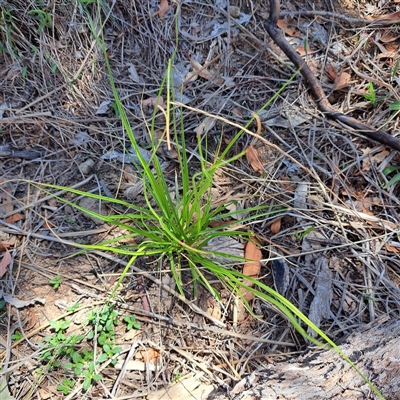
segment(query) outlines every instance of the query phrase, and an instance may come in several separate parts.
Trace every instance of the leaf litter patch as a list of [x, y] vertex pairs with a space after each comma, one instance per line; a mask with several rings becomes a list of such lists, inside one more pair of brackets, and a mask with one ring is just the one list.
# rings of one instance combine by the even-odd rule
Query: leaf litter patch
[[[126, 260], [99, 253], [76, 256], [68, 241], [91, 243], [118, 238], [126, 232], [100, 224], [82, 212], [28, 188], [23, 179], [77, 186], [100, 195], [112, 195], [124, 199], [126, 188], [134, 187], [129, 198], [143, 205], [144, 197], [135, 169], [128, 165], [132, 157], [114, 105], [100, 54], [95, 57], [87, 17], [80, 7], [75, 14], [66, 4], [58, 4], [53, 31], [41, 23], [38, 12], [18, 14], [23, 4], [5, 2], [10, 18], [22, 15], [27, 19], [8, 40], [1, 64], [1, 127], [5, 145], [12, 150], [2, 161], [0, 232], [4, 328], [2, 335], [11, 344], [8, 359], [18, 361], [22, 354], [32, 360], [33, 369], [21, 363], [11, 371], [8, 387], [15, 398], [29, 395], [33, 383], [42, 397], [76, 391], [75, 398], [81, 397], [87, 377], [77, 375], [76, 382], [60, 381], [53, 369], [49, 373], [56, 385], [34, 374], [35, 367], [46, 368], [35, 347], [45, 337], [53, 338], [56, 333], [45, 320], [65, 320], [63, 316], [77, 301], [82, 308], [65, 331], [69, 335], [86, 331], [84, 323], [97, 302], [104, 303]], [[398, 188], [394, 178], [399, 156], [357, 138], [343, 139], [343, 129], [319, 117], [299, 79], [276, 102], [278, 113], [260, 116], [263, 128], [249, 127], [267, 141], [244, 136], [235, 152], [247, 149], [246, 156], [224, 171], [224, 179], [215, 183], [215, 203], [224, 203], [233, 210], [259, 204], [279, 205], [286, 210], [277, 220], [262, 219], [251, 227], [255, 237], [246, 244], [224, 240], [215, 248], [233, 256], [246, 253], [248, 274], [275, 288], [332, 337], [339, 338], [384, 314], [398, 315]], [[189, 278], [185, 283], [186, 301], [178, 295], [168, 266], [149, 256], [121, 287], [116, 324], [104, 332], [114, 330], [116, 342], [125, 356], [109, 353], [109, 363], [91, 374], [89, 367], [83, 371], [95, 379], [101, 373], [112, 395], [137, 395], [159, 398], [170, 389], [179, 398], [186, 398], [188, 386], [192, 396], [204, 396], [215, 384], [229, 391], [250, 371], [264, 367], [266, 357], [276, 363], [293, 350], [292, 346], [271, 344], [253, 338], [277, 340], [293, 344], [293, 334], [285, 318], [271, 306], [242, 293], [251, 304], [254, 316], [241, 307], [240, 295], [236, 297], [214, 282], [221, 295], [219, 300], [200, 288], [196, 299]], [[277, 47], [263, 48], [262, 5], [256, 2], [254, 12], [244, 5], [227, 17], [224, 4], [185, 2], [179, 15], [175, 94], [182, 103], [243, 125], [293, 72]], [[335, 23], [331, 48], [324, 40], [328, 27], [322, 19], [316, 25], [306, 16], [298, 23], [288, 18], [280, 27], [330, 90], [331, 102], [378, 126], [384, 124], [396, 131], [396, 119], [391, 118], [389, 104], [399, 100], [387, 84], [398, 80], [395, 59], [389, 55], [398, 50], [388, 27], [371, 41], [366, 32], [360, 32], [366, 46], [358, 48], [353, 36]], [[143, 150], [150, 150], [146, 125], [155, 105], [154, 100], [164, 72], [165, 59], [173, 53], [175, 38], [174, 6], [163, 1], [158, 4], [137, 3], [130, 9], [120, 5], [112, 10], [114, 18], [106, 22], [105, 35], [118, 89]], [[213, 153], [237, 131], [229, 124], [220, 120], [202, 130]], [[194, 111], [184, 110], [188, 147], [192, 153], [191, 166], [196, 171], [194, 135], [198, 134], [204, 118]], [[177, 164], [173, 153], [164, 154], [172, 188]], [[88, 209], [106, 214], [116, 205], [97, 201]], [[367, 10], [381, 20], [396, 18], [395, 11]], [[338, 54], [361, 56], [361, 63], [351, 58], [347, 67], [336, 60]], [[93, 378], [89, 389], [93, 396], [105, 394], [104, 388]], [[163, 137], [165, 117], [160, 109], [155, 122]], [[39, 159], [24, 159], [18, 151], [35, 151]], [[79, 74], [71, 87], [64, 77]], [[32, 45], [37, 46], [41, 64], [34, 55]], [[282, 8], [292, 12], [293, 5], [283, 3]], [[62, 278], [57, 289], [53, 287], [57, 275]], [[68, 200], [80, 202], [77, 197], [69, 195]], [[19, 344], [17, 330], [25, 339]], [[309, 27], [308, 44], [303, 45]], [[134, 314], [141, 327], [135, 327]], [[35, 302], [45, 298], [46, 305]], [[321, 59], [328, 49], [328, 59]], [[41, 40], [28, 41], [41, 35]]]

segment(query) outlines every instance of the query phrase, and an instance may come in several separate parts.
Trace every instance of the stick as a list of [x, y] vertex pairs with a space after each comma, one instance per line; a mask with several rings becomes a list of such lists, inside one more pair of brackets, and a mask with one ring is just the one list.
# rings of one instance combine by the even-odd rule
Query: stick
[[393, 149], [400, 151], [400, 141], [383, 131], [374, 129], [368, 125], [362, 123], [351, 117], [341, 113], [334, 108], [329, 102], [319, 82], [301, 56], [297, 54], [293, 48], [286, 40], [277, 26], [277, 22], [279, 17], [280, 7], [279, 0], [270, 0], [270, 15], [268, 20], [265, 25], [267, 31], [271, 38], [282, 50], [294, 65], [298, 68], [305, 79], [308, 85], [315, 102], [319, 110], [325, 115], [332, 119], [340, 122], [358, 131], [358, 133], [367, 138], [385, 145]]

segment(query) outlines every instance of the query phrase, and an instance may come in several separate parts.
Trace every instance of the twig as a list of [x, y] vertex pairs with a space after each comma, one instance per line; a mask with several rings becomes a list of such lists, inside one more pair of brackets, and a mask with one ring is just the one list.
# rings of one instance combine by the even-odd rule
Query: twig
[[[332, 22], [337, 22], [333, 19], [337, 19], [347, 23], [353, 27], [378, 27], [391, 26], [396, 23], [393, 19], [379, 19], [379, 17], [375, 20], [369, 20], [362, 18], [358, 18], [348, 17], [347, 15], [324, 11], [312, 10], [300, 10], [298, 11], [289, 11], [280, 13], [281, 16], [287, 16], [291, 17], [300, 16], [311, 16], [309, 17], [320, 16], [324, 20]], [[398, 22], [400, 23], [400, 19]]]
[[371, 127], [337, 111], [329, 102], [318, 80], [313, 74], [311, 70], [301, 56], [297, 54], [293, 48], [286, 40], [277, 26], [277, 22], [279, 17], [280, 8], [280, 4], [279, 0], [270, 0], [270, 16], [265, 25], [266, 29], [272, 40], [276, 43], [299, 70], [305, 79], [309, 87], [315, 102], [318, 108], [323, 114], [352, 128], [357, 130], [358, 133], [371, 140], [388, 146], [393, 149], [400, 151], [400, 141], [382, 130], [375, 130]]

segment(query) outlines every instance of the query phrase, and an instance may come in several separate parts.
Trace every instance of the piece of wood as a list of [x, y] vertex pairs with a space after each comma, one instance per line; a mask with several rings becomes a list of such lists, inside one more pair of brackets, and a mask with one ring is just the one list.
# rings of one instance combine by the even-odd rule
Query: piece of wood
[[[332, 399], [337, 400], [379, 399], [356, 371], [333, 350], [311, 349], [301, 356], [290, 361], [269, 365], [263, 370], [255, 372], [256, 376], [256, 383], [232, 398], [236, 400], [263, 399], [312, 400]], [[389, 317], [384, 316], [374, 322], [367, 325], [362, 329], [351, 335], [345, 343], [340, 345], [345, 354], [353, 361], [360, 370], [375, 386], [387, 400], [393, 400], [400, 399], [400, 319], [384, 321]], [[227, 397], [221, 396], [215, 396], [215, 400], [221, 400]]]

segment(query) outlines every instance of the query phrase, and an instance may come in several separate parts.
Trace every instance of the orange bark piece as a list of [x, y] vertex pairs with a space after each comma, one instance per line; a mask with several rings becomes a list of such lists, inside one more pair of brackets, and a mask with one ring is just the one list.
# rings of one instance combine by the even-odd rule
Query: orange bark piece
[[278, 234], [281, 228], [281, 218], [276, 219], [271, 225], [270, 229], [272, 234]]
[[255, 277], [259, 274], [261, 265], [260, 261], [262, 258], [262, 254], [261, 250], [257, 247], [258, 241], [255, 237], [251, 237], [249, 242], [246, 244], [245, 253], [245, 258], [251, 260], [251, 261], [245, 263], [243, 270], [243, 274], [251, 277]]

